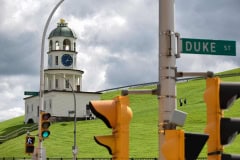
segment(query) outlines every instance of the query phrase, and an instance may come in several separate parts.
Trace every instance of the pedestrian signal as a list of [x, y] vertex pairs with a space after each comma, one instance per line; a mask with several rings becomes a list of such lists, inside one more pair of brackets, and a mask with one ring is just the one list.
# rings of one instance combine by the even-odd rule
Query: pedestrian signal
[[30, 154], [34, 152], [34, 147], [35, 137], [33, 136], [26, 136], [25, 141], [25, 153]]

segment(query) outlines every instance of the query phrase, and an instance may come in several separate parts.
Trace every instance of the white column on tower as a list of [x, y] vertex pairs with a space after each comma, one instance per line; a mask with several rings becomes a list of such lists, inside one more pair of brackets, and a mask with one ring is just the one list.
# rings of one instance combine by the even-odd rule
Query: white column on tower
[[65, 86], [66, 82], [66, 76], [67, 75], [63, 74], [63, 82], [62, 80], [63, 84], [62, 82], [63, 90], [67, 89], [66, 88], [66, 84]]
[[45, 82], [45, 90], [49, 90], [48, 81], [48, 76], [45, 76], [44, 80]]
[[73, 75], [72, 86], [74, 91], [75, 89], [76, 91], [76, 75]]

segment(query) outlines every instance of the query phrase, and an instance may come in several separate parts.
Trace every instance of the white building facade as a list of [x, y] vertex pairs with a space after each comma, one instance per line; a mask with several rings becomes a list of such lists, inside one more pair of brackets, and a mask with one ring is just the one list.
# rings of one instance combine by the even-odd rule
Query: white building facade
[[[92, 100], [96, 100], [100, 99], [100, 93], [92, 92], [86, 92], [82, 91], [82, 79], [83, 71], [77, 69], [77, 62], [76, 39], [77, 39], [76, 35], [67, 25], [63, 19], [61, 19], [56, 28], [52, 30], [48, 37], [49, 41], [48, 60], [48, 68], [44, 70], [44, 90], [45, 88], [44, 97], [44, 111], [49, 112], [56, 121], [61, 121], [72, 120], [74, 115], [74, 93], [76, 98], [76, 115], [78, 119], [94, 118], [91, 112], [88, 107], [88, 103]], [[39, 96], [31, 96], [25, 98], [25, 123], [37, 123], [39, 116]]]

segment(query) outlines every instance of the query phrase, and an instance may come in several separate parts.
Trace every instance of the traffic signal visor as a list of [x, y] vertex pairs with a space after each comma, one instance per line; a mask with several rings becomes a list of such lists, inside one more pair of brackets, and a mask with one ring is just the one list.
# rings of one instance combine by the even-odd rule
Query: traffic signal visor
[[[220, 131], [221, 141], [221, 145], [226, 145], [231, 143], [240, 132], [240, 119], [238, 118], [236, 118], [222, 117], [220, 123]], [[229, 109], [235, 101], [236, 100], [240, 97], [240, 83], [232, 82], [225, 82], [220, 84], [220, 107], [222, 110]], [[224, 160], [238, 160], [240, 159], [240, 155], [228, 154], [222, 153], [221, 155], [221, 159]]]
[[205, 144], [209, 137], [209, 135], [196, 133], [185, 133], [185, 159], [188, 160], [194, 160], [198, 158], [198, 156], [200, 153]]
[[240, 119], [234, 118], [222, 118], [221, 121], [221, 132], [220, 130], [221, 136], [221, 144], [224, 145], [231, 143], [240, 132]]
[[116, 144], [115, 139], [113, 135], [108, 135], [106, 136], [94, 136], [94, 138], [97, 144], [98, 143], [100, 145], [101, 145], [107, 148], [109, 152], [109, 153], [111, 156], [114, 152], [115, 154], [116, 148]]
[[104, 121], [108, 128], [114, 128], [116, 125], [116, 111], [117, 113], [116, 106], [116, 102], [113, 100], [100, 100], [96, 101], [90, 101], [89, 105], [92, 112], [99, 118]]
[[221, 83], [220, 86], [220, 103], [221, 109], [228, 109], [234, 102], [234, 101], [240, 97], [240, 83], [226, 82], [225, 83]]

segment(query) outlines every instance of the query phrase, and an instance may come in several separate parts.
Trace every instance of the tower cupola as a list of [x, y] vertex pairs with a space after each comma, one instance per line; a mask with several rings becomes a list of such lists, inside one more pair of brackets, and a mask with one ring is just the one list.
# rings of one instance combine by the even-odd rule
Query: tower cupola
[[70, 28], [68, 26], [64, 19], [60, 19], [60, 23], [57, 23], [57, 27], [51, 31], [48, 38], [49, 40], [49, 51], [47, 52], [48, 56], [48, 67], [45, 71], [45, 90], [71, 90], [71, 85], [73, 89], [74, 90], [81, 90], [82, 77], [83, 71], [77, 69], [77, 58], [76, 43], [77, 37], [73, 30]]
[[72, 69], [76, 68], [76, 54], [77, 56], [76, 47], [76, 43], [77, 37], [73, 30], [70, 28], [68, 26], [64, 19], [60, 19], [60, 23], [57, 23], [57, 27], [51, 31], [48, 38], [49, 40], [48, 62], [48, 67], [54, 69], [52, 68], [60, 69], [58, 68]]
[[65, 21], [64, 19], [60, 19], [60, 21], [57, 25], [57, 29], [56, 27], [54, 30], [53, 29], [49, 35], [48, 39], [51, 39], [53, 37], [68, 37], [75, 38], [76, 40], [77, 36], [76, 35], [72, 29], [68, 27], [68, 25]]

